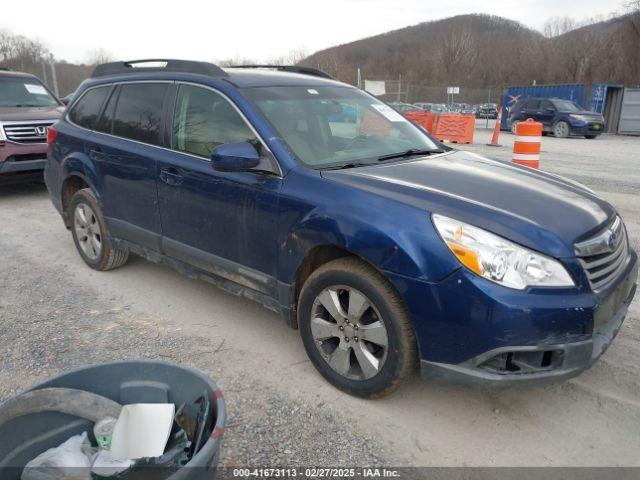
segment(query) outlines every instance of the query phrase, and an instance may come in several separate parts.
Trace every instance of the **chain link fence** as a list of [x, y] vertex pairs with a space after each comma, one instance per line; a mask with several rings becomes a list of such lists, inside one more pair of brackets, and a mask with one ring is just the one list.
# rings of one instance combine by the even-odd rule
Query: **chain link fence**
[[[363, 87], [386, 102], [397, 102], [414, 103], [418, 102], [447, 104], [454, 103], [466, 103], [472, 105], [486, 103], [500, 103], [500, 92], [498, 88], [467, 88], [460, 85], [458, 94], [447, 94], [447, 86], [427, 86], [410, 83], [406, 83], [401, 80], [365, 80]], [[374, 89], [370, 88], [374, 83]]]

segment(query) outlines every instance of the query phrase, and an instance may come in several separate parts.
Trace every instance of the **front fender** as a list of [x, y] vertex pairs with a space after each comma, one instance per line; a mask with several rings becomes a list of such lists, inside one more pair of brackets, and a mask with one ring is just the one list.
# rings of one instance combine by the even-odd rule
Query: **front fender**
[[[415, 207], [378, 196], [369, 192], [352, 189], [344, 185], [316, 176], [294, 172], [287, 177], [281, 205], [286, 213], [282, 217], [285, 224], [280, 226], [284, 233], [280, 242], [279, 277], [282, 282], [293, 284], [298, 268], [314, 247], [326, 245], [337, 246], [359, 256], [375, 266], [378, 270], [430, 282], [437, 282], [459, 267], [457, 262], [435, 230], [427, 212]], [[304, 189], [298, 194], [298, 188]]]

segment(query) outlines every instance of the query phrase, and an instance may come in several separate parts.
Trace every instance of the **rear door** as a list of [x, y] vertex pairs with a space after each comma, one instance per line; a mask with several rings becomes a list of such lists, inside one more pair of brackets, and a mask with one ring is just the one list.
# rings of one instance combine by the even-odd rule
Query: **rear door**
[[159, 250], [161, 233], [156, 184], [158, 156], [162, 154], [164, 121], [162, 114], [170, 83], [154, 82], [121, 83], [113, 92], [99, 121], [88, 152], [104, 183], [101, 194], [103, 207], [112, 235], [132, 241], [142, 246]]
[[536, 120], [536, 118], [539, 113], [540, 101], [532, 99], [525, 102], [522, 112], [523, 117], [522, 120], [525, 120], [529, 118]]
[[[187, 84], [178, 86], [170, 138], [172, 152], [159, 162], [159, 177], [158, 187], [163, 236], [162, 242], [164, 253], [260, 292], [275, 296], [276, 286], [275, 279], [278, 249], [276, 232], [279, 196], [282, 180], [278, 174], [277, 164], [268, 150], [232, 103], [220, 93], [208, 88]], [[221, 172], [213, 169], [210, 158], [213, 149], [219, 145], [241, 141], [250, 141], [273, 168], [273, 172], [254, 171], [238, 172]]]

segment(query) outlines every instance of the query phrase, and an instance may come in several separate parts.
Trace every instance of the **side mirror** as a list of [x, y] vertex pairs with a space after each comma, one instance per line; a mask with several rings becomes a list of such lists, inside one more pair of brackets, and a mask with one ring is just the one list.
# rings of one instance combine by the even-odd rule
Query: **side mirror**
[[545, 107], [545, 112], [550, 113], [554, 113], [556, 111], [555, 108], [551, 107], [547, 107], [546, 109]]
[[212, 165], [215, 170], [224, 171], [246, 171], [259, 165], [260, 161], [260, 156], [252, 144], [248, 142], [245, 141], [241, 142], [229, 143], [220, 145], [213, 150], [211, 157]]

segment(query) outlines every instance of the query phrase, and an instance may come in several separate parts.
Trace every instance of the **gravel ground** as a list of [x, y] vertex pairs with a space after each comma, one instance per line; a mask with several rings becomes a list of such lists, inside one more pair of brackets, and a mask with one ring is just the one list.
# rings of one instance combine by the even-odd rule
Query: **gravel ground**
[[[67, 369], [94, 362], [127, 358], [155, 358], [187, 364], [207, 372], [218, 382], [228, 401], [230, 416], [222, 453], [222, 463], [231, 466], [315, 465], [516, 466], [640, 466], [638, 440], [640, 433], [640, 302], [637, 298], [617, 339], [596, 365], [574, 380], [542, 388], [489, 393], [414, 379], [390, 397], [370, 402], [347, 396], [328, 385], [308, 362], [297, 332], [289, 329], [278, 317], [252, 302], [228, 294], [206, 283], [189, 279], [170, 269], [135, 257], [124, 267], [109, 273], [94, 272], [83, 264], [42, 186], [0, 187], [0, 399], [35, 382]], [[542, 168], [583, 182], [613, 203], [625, 219], [633, 245], [640, 246], [640, 138], [604, 136], [596, 140], [543, 138]], [[509, 160], [513, 136], [501, 133], [502, 148], [486, 147], [492, 132], [478, 127], [475, 144], [459, 148]]]
[[[102, 299], [99, 292], [69, 280], [65, 271], [43, 267], [26, 256], [18, 247], [4, 243], [0, 236], [0, 251], [12, 253], [1, 257], [0, 283], [3, 287], [0, 303], [0, 317], [2, 324], [0, 331], [0, 401], [28, 385], [66, 370], [93, 363], [122, 359], [158, 359], [180, 363], [201, 369], [217, 379], [223, 376], [216, 360], [223, 355], [226, 363], [235, 357], [223, 340], [196, 335], [186, 335], [177, 329], [159, 325], [155, 317], [132, 312], [128, 305], [117, 304], [113, 299]], [[229, 415], [221, 463], [228, 466], [263, 465], [286, 465], [293, 466], [324, 465], [341, 466], [390, 464], [384, 457], [384, 447], [371, 439], [347, 428], [343, 418], [326, 408], [324, 402], [305, 403], [284, 395], [275, 388], [263, 384], [239, 371], [225, 376], [221, 385], [228, 403]]]

